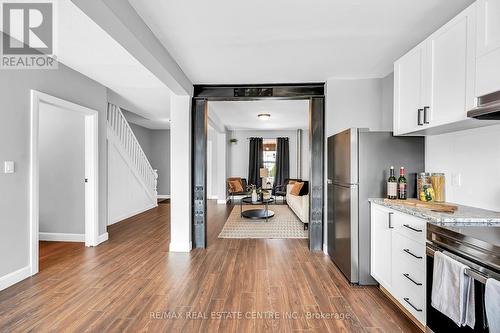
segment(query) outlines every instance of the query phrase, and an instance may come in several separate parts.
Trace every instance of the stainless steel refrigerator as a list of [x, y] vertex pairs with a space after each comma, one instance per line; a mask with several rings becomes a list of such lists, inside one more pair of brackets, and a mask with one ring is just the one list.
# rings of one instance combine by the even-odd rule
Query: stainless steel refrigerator
[[416, 173], [424, 171], [424, 157], [425, 145], [423, 137], [394, 137], [391, 132], [372, 132], [365, 129], [351, 128], [328, 138], [328, 159], [327, 228], [328, 253], [333, 261], [351, 283], [358, 283], [364, 285], [377, 283], [370, 275], [370, 213], [369, 198], [386, 197], [386, 184], [389, 173], [390, 166], [394, 166], [397, 174], [400, 167], [404, 166], [407, 172], [408, 190], [408, 197], [415, 197]]

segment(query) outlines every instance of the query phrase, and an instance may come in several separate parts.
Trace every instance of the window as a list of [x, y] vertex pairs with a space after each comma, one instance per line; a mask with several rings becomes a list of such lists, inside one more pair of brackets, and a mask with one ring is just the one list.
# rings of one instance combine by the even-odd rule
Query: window
[[[277, 143], [276, 139], [263, 139], [263, 151], [264, 155], [263, 160], [264, 168], [268, 169], [268, 175], [267, 180], [264, 180], [265, 183], [270, 183], [271, 186], [274, 186], [274, 181], [276, 174], [276, 149]], [[267, 184], [262, 184], [265, 185]]]

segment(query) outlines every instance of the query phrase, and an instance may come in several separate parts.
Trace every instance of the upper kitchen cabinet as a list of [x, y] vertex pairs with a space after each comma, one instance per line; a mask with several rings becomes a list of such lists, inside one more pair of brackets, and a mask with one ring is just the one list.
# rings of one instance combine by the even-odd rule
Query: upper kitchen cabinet
[[461, 13], [427, 39], [428, 55], [427, 70], [429, 74], [425, 76], [427, 80], [424, 85], [424, 123], [428, 128], [451, 123], [467, 119], [467, 111], [474, 107], [475, 52], [476, 10], [474, 4]]
[[426, 43], [422, 43], [396, 62], [394, 68], [394, 111], [394, 130], [395, 134], [403, 134], [416, 131], [423, 125], [423, 99], [424, 63], [426, 56]]
[[476, 84], [476, 96], [480, 96], [500, 90], [500, 0], [479, 0], [477, 3], [477, 58]]
[[[469, 128], [490, 125], [494, 123], [467, 118], [467, 111], [475, 107], [477, 94], [476, 82], [479, 78], [476, 73], [476, 54], [479, 47], [477, 43], [477, 22], [478, 8], [482, 6], [476, 2], [463, 11], [404, 56], [395, 62], [394, 107], [394, 134], [399, 135], [428, 135], [439, 134]], [[486, 4], [494, 1], [497, 5], [495, 14], [488, 14], [496, 17], [487, 20], [496, 21], [486, 33], [487, 37], [495, 31], [500, 31], [498, 24], [500, 15], [498, 11], [500, 0], [489, 1], [485, 0]], [[490, 82], [494, 80], [500, 80], [500, 65], [494, 70], [490, 60], [485, 67], [485, 72], [498, 71], [492, 78], [483, 78], [483, 82]]]

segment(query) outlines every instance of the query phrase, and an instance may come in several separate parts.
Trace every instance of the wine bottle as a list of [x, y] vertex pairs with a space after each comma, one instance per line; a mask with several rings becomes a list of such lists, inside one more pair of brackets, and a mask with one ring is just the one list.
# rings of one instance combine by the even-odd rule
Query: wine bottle
[[404, 167], [401, 167], [400, 170], [400, 175], [398, 181], [398, 199], [402, 200], [406, 200], [407, 198], [407, 181], [405, 175], [405, 171]]
[[390, 171], [390, 175], [387, 181], [387, 198], [390, 199], [397, 199], [397, 181], [394, 172], [394, 166], [391, 166]]

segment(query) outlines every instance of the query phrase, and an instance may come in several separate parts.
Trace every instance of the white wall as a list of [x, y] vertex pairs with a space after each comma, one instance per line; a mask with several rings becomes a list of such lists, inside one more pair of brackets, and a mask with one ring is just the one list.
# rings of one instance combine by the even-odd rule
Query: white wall
[[16, 172], [12, 174], [0, 173], [0, 252], [0, 279], [7, 274], [21, 270], [29, 266], [29, 204], [28, 200], [29, 166], [30, 110], [30, 89], [35, 89], [62, 99], [99, 111], [99, 234], [105, 234], [107, 224], [107, 209], [106, 124], [107, 91], [105, 87], [73, 70], [59, 63], [59, 68], [55, 70], [21, 70], [1, 71], [0, 80], [0, 98], [2, 119], [0, 123], [0, 162], [7, 160], [12, 160], [16, 162]]
[[145, 189], [129, 165], [119, 151], [120, 148], [116, 147], [113, 142], [108, 141], [108, 210], [109, 214], [108, 221], [109, 225], [116, 223], [122, 220], [154, 207], [152, 202]]
[[[482, 208], [500, 211], [500, 179], [499, 175], [500, 167], [500, 125], [474, 129], [436, 136], [430, 136], [426, 138], [426, 172], [444, 172], [446, 177], [446, 200], [450, 202]], [[460, 174], [461, 185], [454, 184], [453, 179]]]
[[[289, 137], [290, 167], [290, 178], [297, 178], [297, 131], [295, 130], [258, 131], [252, 130], [237, 130], [231, 132], [230, 138], [236, 138], [239, 142], [228, 145], [230, 150], [229, 157], [230, 161], [229, 166], [228, 177], [237, 177], [248, 178], [249, 153], [249, 140], [246, 138], [255, 137], [272, 138], [285, 137]], [[307, 151], [306, 156], [309, 155]]]
[[191, 197], [191, 124], [191, 98], [188, 96], [172, 96], [171, 103], [171, 138], [170, 144], [172, 157], [171, 164], [171, 222], [170, 229], [171, 241], [169, 247], [169, 252], [188, 252], [192, 249], [191, 235], [192, 208]]
[[84, 238], [85, 227], [85, 120], [82, 114], [43, 103], [41, 102], [39, 112], [39, 231], [47, 233], [80, 234]]

